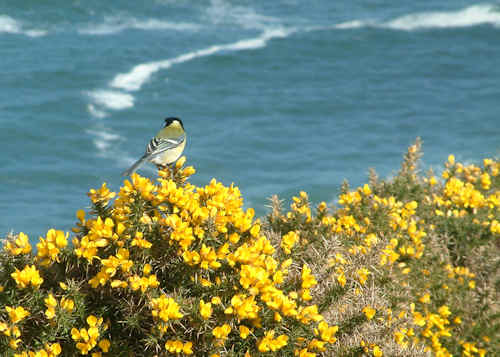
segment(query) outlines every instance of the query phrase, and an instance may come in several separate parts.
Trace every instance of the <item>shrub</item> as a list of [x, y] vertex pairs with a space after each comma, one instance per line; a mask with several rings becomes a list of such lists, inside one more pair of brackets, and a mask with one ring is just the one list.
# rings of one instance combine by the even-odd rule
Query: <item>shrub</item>
[[482, 167], [460, 165], [450, 156], [441, 179], [418, 172], [421, 144], [419, 139], [406, 153], [400, 172], [392, 180], [380, 181], [372, 171], [369, 184], [351, 191], [345, 183], [336, 205], [329, 206], [323, 202], [312, 208], [305, 191], [294, 197], [288, 212], [276, 195], [271, 200], [271, 212], [263, 219], [255, 219], [253, 208], [244, 209], [240, 191], [233, 185], [227, 187], [214, 180], [204, 187], [194, 187], [187, 179], [196, 171], [181, 158], [173, 168], [160, 171], [156, 181], [134, 174], [115, 194], [104, 185], [88, 193], [93, 206], [89, 212], [79, 211], [71, 240], [68, 233], [51, 229], [33, 249], [26, 234], [9, 235], [0, 254], [0, 354], [8, 356], [55, 356], [59, 355], [126, 356], [194, 355], [199, 356], [328, 356], [395, 355], [478, 356], [500, 353], [499, 312], [500, 162], [485, 158]]

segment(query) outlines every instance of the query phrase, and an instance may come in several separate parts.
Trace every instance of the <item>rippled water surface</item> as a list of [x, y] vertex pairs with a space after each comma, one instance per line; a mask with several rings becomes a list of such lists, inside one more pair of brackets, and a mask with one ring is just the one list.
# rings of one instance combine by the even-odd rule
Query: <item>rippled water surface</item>
[[[227, 185], [233, 182], [242, 189], [246, 206], [255, 208], [259, 215], [265, 214], [267, 198], [275, 193], [285, 199], [305, 189], [314, 201], [333, 201], [344, 178], [356, 186], [366, 181], [368, 167], [373, 167], [385, 178], [397, 171], [405, 148], [419, 135], [424, 140], [424, 169], [439, 167], [450, 152], [469, 164], [499, 154], [500, 139], [500, 5], [495, 2], [453, 1], [372, 1], [363, 5], [349, 2], [281, 0], [271, 1], [135, 1], [105, 2], [95, 1], [6, 1], [0, 4], [0, 113], [2, 152], [0, 159], [0, 236], [11, 230], [27, 232], [32, 238], [45, 233], [49, 227], [68, 230], [74, 223], [76, 210], [89, 206], [85, 193], [105, 181], [115, 190], [121, 185], [121, 172], [143, 153], [148, 140], [158, 131], [165, 116], [181, 116], [190, 139], [185, 154], [198, 171], [191, 182], [204, 186], [213, 176]], [[152, 177], [156, 174], [150, 165], [139, 172]]]

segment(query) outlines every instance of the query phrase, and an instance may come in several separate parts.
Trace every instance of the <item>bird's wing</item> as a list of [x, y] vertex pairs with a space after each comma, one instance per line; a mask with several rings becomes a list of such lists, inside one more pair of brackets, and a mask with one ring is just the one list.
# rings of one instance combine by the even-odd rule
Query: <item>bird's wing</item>
[[148, 145], [146, 151], [146, 155], [149, 158], [156, 156], [166, 151], [174, 148], [180, 145], [185, 141], [186, 136], [187, 135], [183, 134], [176, 138], [160, 139], [162, 138], [153, 138]]

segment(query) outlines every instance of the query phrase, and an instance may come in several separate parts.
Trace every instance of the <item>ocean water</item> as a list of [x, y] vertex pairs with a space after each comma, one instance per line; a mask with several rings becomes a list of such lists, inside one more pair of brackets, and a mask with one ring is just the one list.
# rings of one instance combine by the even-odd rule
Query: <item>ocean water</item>
[[[500, 4], [495, 1], [398, 1], [342, 2], [326, 0], [298, 1], [163, 0], [106, 2], [94, 0], [23, 1], [5, 0], [0, 3], [0, 237], [10, 231], [24, 231], [34, 240], [52, 227], [67, 230], [74, 226], [76, 210], [90, 206], [85, 192], [106, 182], [116, 191], [122, 182], [121, 172], [143, 154], [147, 143], [168, 116], [181, 116], [188, 134], [187, 159], [198, 171], [190, 181], [202, 186], [213, 178], [240, 186], [247, 207], [254, 207], [259, 215], [265, 214], [268, 198], [274, 193], [287, 200], [301, 190], [307, 191], [314, 202], [334, 202], [341, 182], [346, 178], [354, 186], [366, 183], [368, 168], [374, 167], [381, 177], [390, 177], [398, 170], [404, 151], [419, 135], [424, 141], [423, 169], [438, 168], [451, 152], [466, 163], [478, 162], [485, 157], [498, 157], [500, 150]], [[139, 173], [152, 177], [156, 174], [153, 166], [146, 166]]]

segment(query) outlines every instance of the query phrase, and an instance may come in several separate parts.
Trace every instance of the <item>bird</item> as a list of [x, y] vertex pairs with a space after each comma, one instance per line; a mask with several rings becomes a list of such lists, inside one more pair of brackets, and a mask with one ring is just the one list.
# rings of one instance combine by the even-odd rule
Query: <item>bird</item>
[[146, 148], [145, 154], [127, 170], [123, 172], [122, 176], [128, 176], [135, 172], [144, 162], [148, 161], [157, 165], [159, 169], [160, 169], [174, 163], [181, 155], [186, 145], [186, 135], [182, 121], [176, 117], [169, 117], [164, 120], [164, 127], [151, 139]]

